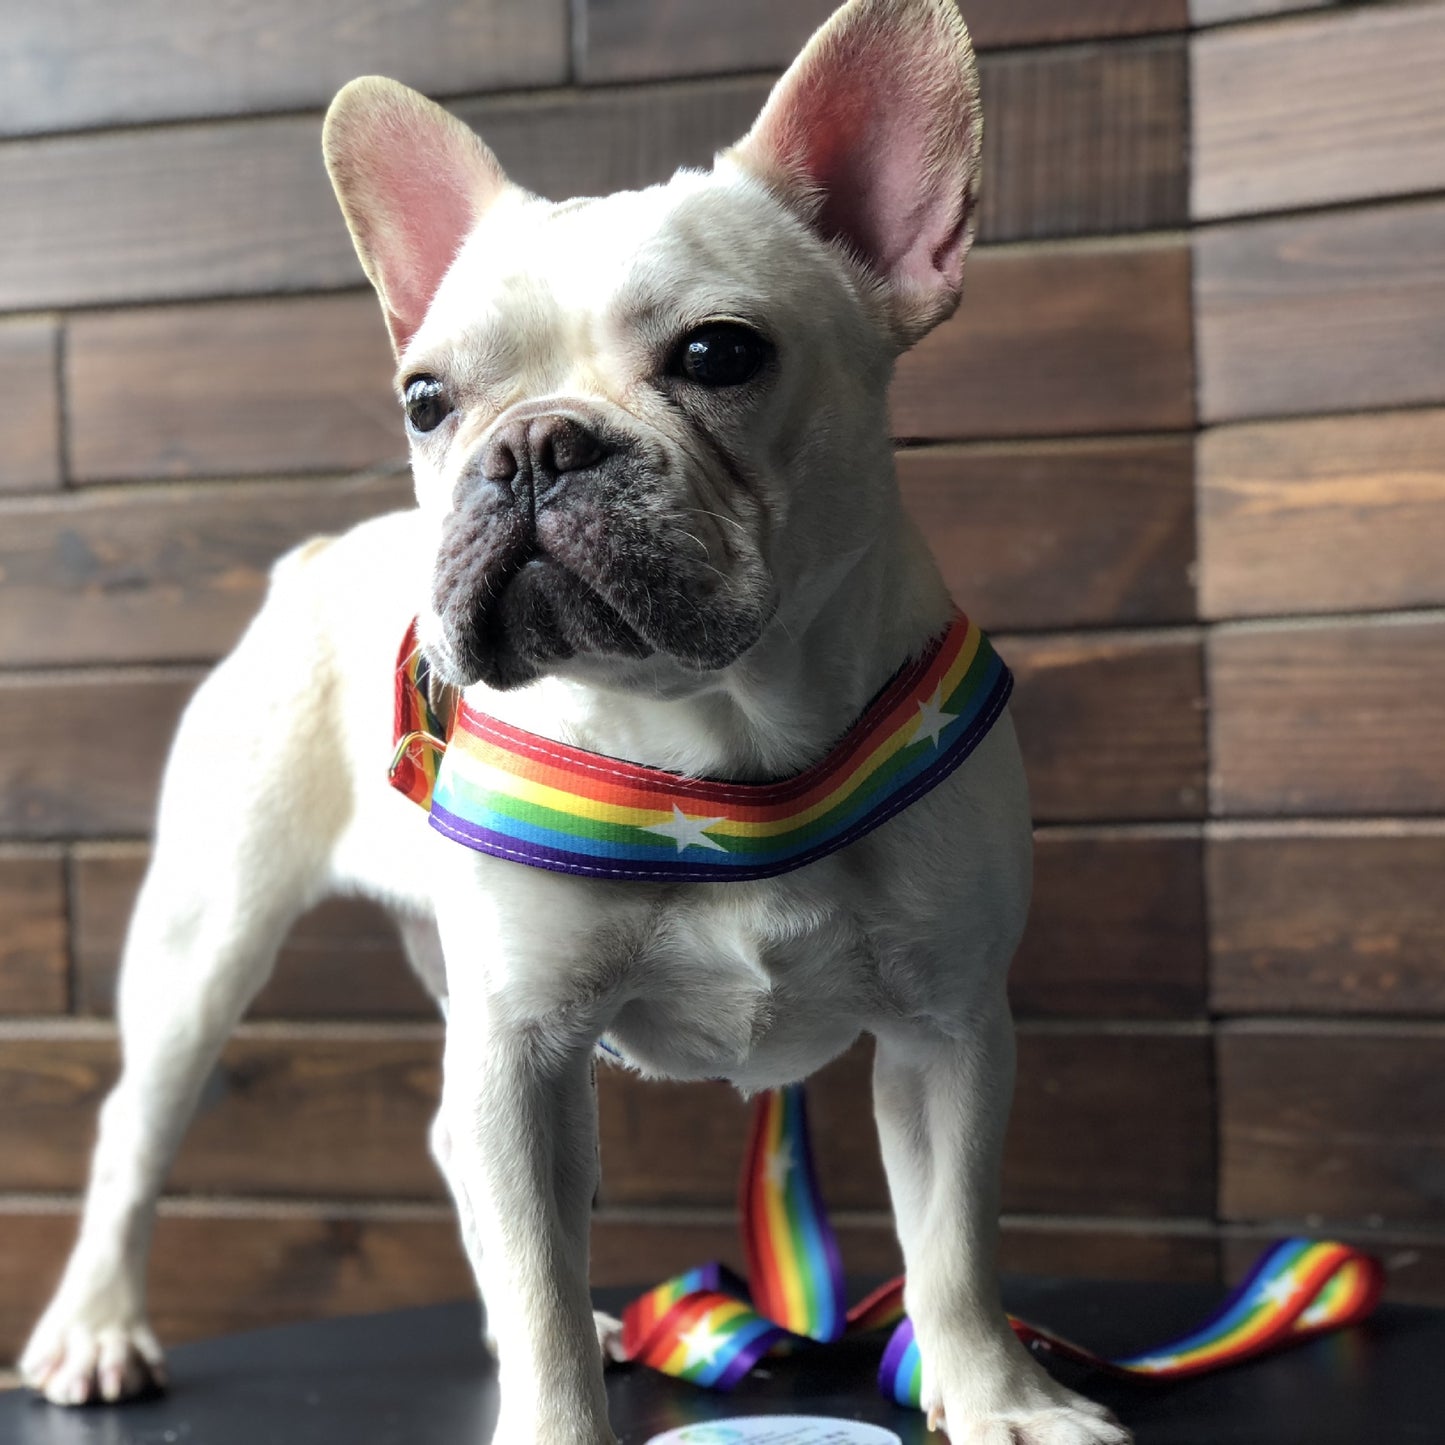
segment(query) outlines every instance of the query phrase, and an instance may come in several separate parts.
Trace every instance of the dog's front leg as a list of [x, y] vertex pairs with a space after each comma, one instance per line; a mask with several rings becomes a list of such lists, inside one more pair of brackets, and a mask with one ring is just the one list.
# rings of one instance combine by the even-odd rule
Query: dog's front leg
[[1130, 1437], [1106, 1411], [1058, 1384], [1032, 1359], [1010, 1330], [997, 1292], [996, 1263], [1001, 1155], [1013, 1084], [1015, 1048], [1011, 1019], [1001, 989], [954, 1038], [932, 1025], [893, 1025], [878, 1031], [874, 1084], [880, 1140], [907, 1271], [906, 1303], [916, 1331], [923, 1364], [923, 1404], [931, 1425], [942, 1425], [957, 1445], [1126, 1445]]
[[499, 1361], [500, 1413], [494, 1442], [504, 1445], [614, 1445], [607, 1421], [601, 1355], [588, 1292], [588, 1231], [597, 1171], [596, 1110], [592, 1078], [592, 1041], [555, 1037], [544, 1023], [511, 1018], [502, 1002], [477, 992], [453, 996], [447, 1031], [442, 1108], [450, 1141], [450, 1173], [463, 1208], [469, 1210], [483, 1246], [474, 1260]]

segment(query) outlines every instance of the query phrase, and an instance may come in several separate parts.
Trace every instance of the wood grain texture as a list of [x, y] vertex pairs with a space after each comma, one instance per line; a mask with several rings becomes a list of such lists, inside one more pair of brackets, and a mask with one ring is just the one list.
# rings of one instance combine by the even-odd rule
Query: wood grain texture
[[105, 132], [0, 145], [0, 194], [7, 196], [7, 244], [0, 256], [0, 309], [83, 305], [356, 284], [361, 276], [321, 161], [319, 120], [282, 118], [238, 123]]
[[204, 5], [178, 7], [163, 0], [130, 0], [124, 10], [93, 7], [84, 0], [60, 0], [50, 8], [17, 7], [7, 11], [5, 52], [0, 55], [0, 133], [22, 133], [320, 105], [355, 75], [381, 72], [431, 94], [561, 83], [568, 73], [566, 0], [531, 0], [527, 5], [477, 4], [469, 0], [213, 0]]
[[[1186, 223], [1188, 208], [1187, 45], [1182, 35], [1132, 43], [986, 56], [980, 65], [984, 118], [983, 197], [978, 232], [987, 241], [1164, 230]], [[1014, 5], [1016, 11], [1038, 9]]]
[[286, 551], [318, 533], [338, 533], [369, 517], [414, 505], [410, 477], [402, 476], [280, 484], [163, 487], [94, 493], [0, 513], [0, 664], [11, 666], [213, 660], [230, 650], [263, 600], [272, 563]]
[[[1426, 1231], [1414, 1235], [1404, 1229], [1331, 1226], [1327, 1237], [1372, 1253], [1384, 1263], [1386, 1271], [1385, 1299], [1392, 1302], [1420, 1304], [1438, 1307], [1445, 1305], [1445, 1243], [1438, 1234]], [[1229, 1229], [1221, 1242], [1226, 1278], [1232, 1282], [1240, 1280], [1259, 1254], [1279, 1237], [1277, 1231], [1236, 1226]]]
[[[796, 0], [788, 5], [768, 4], [763, 0], [735, 0], [727, 9], [678, 3], [674, 0], [583, 0], [579, 28], [579, 78], [589, 83], [662, 78], [733, 71], [782, 68], [835, 8], [832, 0]], [[1029, 0], [966, 0], [962, 7], [976, 46], [982, 49], [1143, 34], [1182, 29], [1188, 25], [1187, 0]]]
[[[404, 452], [401, 425], [391, 390], [392, 364], [378, 307], [368, 294], [217, 303], [93, 314], [71, 320], [67, 352], [72, 471], [79, 482], [341, 470], [390, 462]], [[1143, 241], [1106, 249], [1076, 246], [977, 255], [970, 304], [903, 362], [892, 400], [898, 434], [919, 437], [1039, 435], [1188, 426], [1192, 416], [1187, 254], [1179, 246]]]
[[[155, 1235], [148, 1291], [151, 1320], [165, 1346], [283, 1323], [463, 1299], [474, 1291], [455, 1221], [440, 1208], [421, 1218], [372, 1217], [341, 1207], [330, 1213], [310, 1210], [288, 1217], [244, 1212], [245, 1205], [188, 1216], [163, 1205]], [[0, 1359], [13, 1359], [48, 1300], [77, 1229], [74, 1214], [0, 1207]]]
[[[429, 1199], [444, 1197], [444, 1186], [427, 1151], [427, 1132], [439, 1089], [440, 1030], [413, 1028], [404, 1033], [377, 1030], [246, 1032], [231, 1039], [203, 1092], [200, 1106], [167, 1184], [177, 1194], [248, 1194], [290, 1198]], [[118, 1070], [115, 1040], [89, 1029], [72, 1037], [8, 1038], [0, 1055], [0, 1095], [8, 1102], [0, 1118], [0, 1191], [75, 1191], [84, 1181], [99, 1105]]]
[[1061, 635], [1047, 638], [998, 638], [1000, 650], [1017, 680], [1012, 707], [1028, 774], [1035, 819], [1044, 822], [1197, 818], [1203, 816], [1206, 792], [1201, 644], [1187, 637], [1099, 637]]
[[58, 326], [49, 318], [25, 318], [0, 322], [0, 494], [53, 489], [61, 485], [61, 425], [58, 385]]
[[1043, 830], [1036, 839], [1034, 893], [1027, 929], [1010, 974], [1009, 994], [1017, 1017], [1182, 1018], [1204, 1013], [1206, 974], [1202, 845], [1199, 838], [1078, 834]]
[[1195, 418], [1188, 248], [1172, 241], [1151, 239], [1098, 245], [1080, 244], [983, 251], [971, 258], [961, 311], [900, 360], [892, 400], [894, 432], [899, 437], [937, 440], [1188, 429]]
[[36, 1015], [62, 1013], [69, 1008], [67, 900], [63, 858], [58, 850], [0, 850], [0, 1014]]
[[0, 677], [0, 838], [108, 837], [142, 834], [151, 827], [163, 761], [181, 711], [199, 678], [192, 670], [173, 670], [161, 673], [24, 677]]
[[1209, 618], [1431, 606], [1445, 600], [1445, 410], [1426, 410], [1224, 427], [1203, 433], [1198, 448], [1200, 607]]
[[1430, 201], [1273, 221], [1220, 225], [1195, 232], [1194, 243], [1201, 416], [1206, 422], [1445, 402], [1445, 202]]
[[1432, 813], [1445, 808], [1445, 623], [1427, 616], [1380, 623], [1362, 622], [1294, 629], [1250, 628], [1217, 630], [1210, 638], [1212, 802], [1216, 815]]
[[[1121, 1279], [1213, 1281], [1219, 1276], [1219, 1245], [1208, 1227], [1160, 1230], [1150, 1221], [1076, 1221], [1039, 1216], [1003, 1219], [999, 1263], [1004, 1274]], [[592, 1276], [594, 1284], [630, 1285], [661, 1280], [705, 1261], [718, 1260], [745, 1274], [747, 1268], [734, 1219], [698, 1223], [686, 1215], [651, 1217], [640, 1223], [621, 1211], [617, 1217], [605, 1210], [594, 1216], [592, 1231]], [[836, 1224], [844, 1267], [852, 1274], [886, 1276], [902, 1272], [902, 1260], [890, 1215], [853, 1215]]]
[[[1202, 1036], [1023, 1031], [1020, 1037], [1018, 1085], [1005, 1165], [1004, 1204], [1009, 1211], [1127, 1216], [1209, 1212], [1213, 1186], [1208, 1045]], [[746, 1133], [747, 1108], [726, 1086], [649, 1083], [610, 1069], [601, 1074], [599, 1091], [604, 1205], [731, 1204]], [[810, 1087], [809, 1106], [821, 1187], [833, 1208], [886, 1210], [888, 1201], [874, 1130], [858, 1123], [872, 1118], [867, 1048], [857, 1048], [819, 1075]], [[1151, 1100], [1143, 1115], [1126, 1101]]]
[[1422, 834], [1377, 830], [1297, 836], [1293, 832], [1211, 837], [1207, 853], [1212, 1010], [1223, 1013], [1445, 1015], [1445, 852], [1445, 829]]
[[1427, 192], [1445, 187], [1445, 113], [1440, 83], [1445, 70], [1445, 11], [1437, 5], [1352, 7], [1302, 21], [1219, 31], [1196, 38], [1190, 49], [1193, 129], [1192, 211], [1195, 218], [1210, 219]]
[[1221, 1149], [1219, 1210], [1224, 1220], [1275, 1219], [1307, 1215], [1318, 1221], [1380, 1219], [1439, 1224], [1445, 1201], [1445, 1033], [1430, 1029], [1304, 1026], [1289, 1029], [1241, 1028], [1226, 1030], [1218, 1040]]
[[1339, 4], [1341, 0], [1188, 0], [1190, 22], [1197, 28], [1247, 19], [1261, 18], [1284, 13], [1325, 8]]
[[[0, 255], [0, 309], [80, 306], [346, 287], [362, 277], [321, 163], [319, 117], [287, 117], [55, 137], [0, 145], [0, 193], [9, 198], [7, 246]], [[1186, 213], [1184, 162], [1185, 69], [1182, 38], [1100, 50], [1026, 53], [993, 62], [985, 75], [990, 175], [980, 223], [986, 239], [1002, 239], [1160, 228], [1182, 223]], [[745, 76], [674, 86], [463, 101], [456, 112], [481, 132], [518, 183], [556, 199], [651, 184], [684, 165], [701, 166], [746, 131], [766, 96], [766, 83]]]
[[393, 365], [380, 310], [370, 293], [274, 302], [227, 303], [94, 314], [70, 321], [67, 362], [72, 467], [77, 482], [170, 476], [201, 477], [344, 470], [398, 462], [406, 453], [400, 410], [391, 389]]
[[905, 502], [928, 539], [953, 595], [989, 629], [1031, 629], [1185, 621], [1194, 615], [1194, 598], [1190, 575], [1194, 551], [1193, 457], [1187, 438], [907, 449], [898, 454], [898, 471]]
[[[319, 116], [307, 116], [106, 132], [0, 145], [0, 192], [12, 200], [10, 232], [0, 263], [0, 307], [71, 306], [359, 285], [363, 278], [322, 163]], [[743, 134], [767, 90], [756, 80], [724, 80], [691, 87], [463, 102], [456, 111], [479, 129], [518, 183], [555, 199], [642, 185], [666, 178], [680, 165], [708, 165], [715, 150]]]
[[[379, 907], [361, 900], [336, 898], [321, 904], [297, 922], [281, 949], [275, 973], [247, 1012], [252, 1018], [399, 1018], [432, 1020], [437, 1009], [407, 963], [391, 921]], [[77, 1013], [106, 1016], [112, 1012], [121, 947], [149, 852], [141, 844], [89, 844], [77, 849], [71, 872], [75, 935]]]
[[[359, 1208], [307, 1209], [282, 1217], [239, 1201], [186, 1214], [163, 1202], [153, 1249], [149, 1304], [161, 1342], [167, 1345], [283, 1323], [469, 1298], [474, 1290], [454, 1219], [446, 1205], [384, 1215]], [[1004, 1223], [1001, 1258], [1007, 1273], [1114, 1278], [1209, 1281], [1217, 1276], [1217, 1245], [1208, 1235], [1046, 1220]], [[709, 1259], [743, 1265], [734, 1221], [699, 1222], [683, 1217], [640, 1223], [602, 1213], [592, 1220], [592, 1279], [595, 1286], [646, 1286]], [[56, 1283], [78, 1224], [74, 1212], [0, 1204], [0, 1360], [14, 1359]], [[899, 1265], [890, 1221], [881, 1218], [842, 1224], [839, 1233], [844, 1260], [854, 1271], [889, 1274]]]

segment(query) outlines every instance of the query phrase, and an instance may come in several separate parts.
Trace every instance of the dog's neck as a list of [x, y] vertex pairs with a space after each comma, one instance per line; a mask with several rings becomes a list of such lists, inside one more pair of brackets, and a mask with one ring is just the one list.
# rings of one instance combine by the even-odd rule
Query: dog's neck
[[468, 690], [467, 701], [475, 708], [523, 728], [592, 751], [690, 775], [756, 782], [791, 775], [818, 761], [847, 730], [898, 668], [948, 625], [952, 603], [919, 533], [901, 517], [890, 546], [870, 545], [844, 566], [789, 595], [762, 637], [738, 662], [681, 696], [649, 686], [646, 668], [639, 669], [620, 687], [566, 677], [547, 677], [514, 693], [498, 694], [478, 688]]

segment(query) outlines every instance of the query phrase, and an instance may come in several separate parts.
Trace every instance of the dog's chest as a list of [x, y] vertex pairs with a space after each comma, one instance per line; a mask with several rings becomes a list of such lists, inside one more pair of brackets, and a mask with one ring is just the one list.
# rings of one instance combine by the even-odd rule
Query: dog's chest
[[624, 1001], [609, 1027], [606, 1039], [629, 1063], [646, 1073], [673, 1078], [726, 1078], [747, 1089], [775, 1086], [808, 1075], [846, 1048], [876, 1005], [876, 972], [866, 934], [843, 909], [717, 897], [720, 890], [709, 889], [714, 896], [665, 913], [634, 942]]

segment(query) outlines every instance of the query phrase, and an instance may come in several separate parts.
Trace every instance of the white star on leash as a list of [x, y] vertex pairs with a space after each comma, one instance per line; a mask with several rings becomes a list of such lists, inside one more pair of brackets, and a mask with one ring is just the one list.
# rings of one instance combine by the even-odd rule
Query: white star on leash
[[774, 1188], [780, 1190], [784, 1188], [794, 1165], [791, 1147], [782, 1143], [767, 1161], [766, 1171], [769, 1182]]
[[672, 821], [646, 826], [645, 830], [674, 840], [679, 853], [691, 846], [702, 846], [719, 851], [728, 851], [723, 845], [705, 836], [705, 830], [726, 820], [722, 817], [702, 818], [690, 818], [674, 803]]
[[712, 1365], [718, 1350], [724, 1342], [721, 1336], [714, 1333], [708, 1323], [703, 1319], [692, 1329], [679, 1337], [687, 1352], [682, 1368], [686, 1369], [698, 1364]]
[[911, 741], [915, 743], [925, 738], [930, 739], [936, 748], [939, 744], [940, 734], [960, 715], [948, 714], [942, 710], [941, 689], [940, 687], [926, 703], [919, 703], [919, 714], [918, 727]]
[[1261, 1290], [1261, 1295], [1275, 1305], [1281, 1307], [1288, 1305], [1294, 1298], [1297, 1292], [1297, 1285], [1285, 1276], [1272, 1281]]

